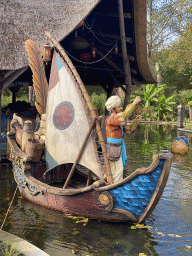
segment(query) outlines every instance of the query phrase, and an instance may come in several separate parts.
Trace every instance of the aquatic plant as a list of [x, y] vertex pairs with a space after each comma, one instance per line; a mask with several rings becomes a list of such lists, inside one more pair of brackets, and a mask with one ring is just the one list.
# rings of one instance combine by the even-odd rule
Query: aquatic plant
[[5, 243], [7, 244], [3, 244], [1, 249], [2, 255], [3, 256], [18, 256], [21, 254], [14, 249], [14, 244], [11, 245], [10, 243]]

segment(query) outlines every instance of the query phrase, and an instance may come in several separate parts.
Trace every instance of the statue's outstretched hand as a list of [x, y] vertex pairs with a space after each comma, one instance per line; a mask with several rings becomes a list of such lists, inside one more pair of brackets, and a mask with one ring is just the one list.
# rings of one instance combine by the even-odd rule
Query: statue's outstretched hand
[[140, 96], [136, 96], [136, 97], [133, 102], [133, 105], [137, 105], [141, 100], [141, 97]]

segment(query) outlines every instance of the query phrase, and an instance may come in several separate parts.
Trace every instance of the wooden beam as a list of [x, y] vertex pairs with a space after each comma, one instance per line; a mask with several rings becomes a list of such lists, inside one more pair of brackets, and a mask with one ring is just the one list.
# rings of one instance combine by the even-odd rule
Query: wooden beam
[[120, 31], [121, 39], [121, 43], [123, 58], [124, 73], [125, 77], [126, 92], [124, 104], [124, 108], [126, 107], [129, 102], [130, 98], [131, 86], [131, 75], [130, 66], [127, 54], [127, 49], [125, 33], [125, 27], [123, 11], [123, 0], [118, 0], [118, 4], [119, 18]]
[[[119, 72], [120, 72], [123, 77], [124, 75], [123, 69], [122, 71], [113, 61], [112, 61], [107, 57], [103, 59], [107, 62], [114, 68]], [[121, 88], [126, 94], [126, 89], [115, 79], [110, 71], [111, 70], [105, 70], [109, 73], [110, 73], [113, 78], [119, 87], [121, 87]], [[101, 52], [97, 50], [99, 49], [96, 49], [96, 53], [101, 57], [102, 57], [105, 55]], [[137, 71], [133, 69], [132, 68], [133, 73], [137, 73]]]
[[[123, 69], [122, 71], [113, 61], [112, 61], [107, 57], [105, 57], [104, 60], [106, 61], [114, 68], [123, 75], [124, 75]], [[104, 54], [97, 49], [96, 48], [96, 52], [99, 56], [104, 57]]]
[[27, 70], [29, 66], [25, 67], [23, 67], [23, 68], [16, 70], [12, 73], [7, 78], [3, 80], [3, 86], [2, 84], [3, 88], [2, 86], [3, 91], [5, 89], [15, 80], [23, 73]]
[[[117, 35], [114, 35], [106, 33], [101, 33], [106, 37], [120, 41], [121, 41], [121, 37]], [[125, 37], [126, 42], [131, 43], [133, 42], [132, 38], [128, 37]], [[100, 35], [100, 33], [93, 32], [95, 33], [93, 34]]]
[[133, 69], [130, 69], [131, 73], [136, 74], [138, 74], [137, 70]]
[[3, 81], [5, 79], [11, 75], [16, 71], [14, 70], [9, 70], [5, 72], [4, 73], [4, 78]]
[[136, 79], [134, 78], [132, 78], [132, 82], [137, 86], [140, 87], [142, 83]]
[[117, 85], [118, 87], [122, 88], [123, 91], [126, 92], [125, 87], [124, 89], [123, 85], [120, 85], [122, 84], [118, 81], [117, 80], [114, 76], [110, 71], [111, 70], [106, 71], [109, 73]]
[[1, 101], [2, 88], [3, 82], [2, 82], [4, 78], [4, 72], [2, 71], [0, 71], [0, 163], [1, 161], [1, 154], [2, 150], [1, 149], [1, 131], [2, 133], [1, 128], [1, 114], [2, 110]]
[[131, 17], [131, 13], [124, 13], [124, 18], [131, 19], [132, 15]]
[[[1, 99], [2, 85], [2, 81], [0, 81], [0, 136], [2, 131], [1, 130], [1, 114], [2, 108], [1, 103]], [[1, 135], [0, 138], [0, 163], [1, 161], [1, 150], [2, 152], [1, 147]]]
[[[100, 16], [107, 17], [105, 16], [109, 17], [113, 17], [117, 18], [115, 17], [119, 18], [119, 14], [114, 12], [112, 13], [106, 12], [108, 13], [104, 12], [106, 13], [96, 12], [94, 12], [94, 16]], [[124, 13], [124, 18], [131, 19], [131, 13]]]

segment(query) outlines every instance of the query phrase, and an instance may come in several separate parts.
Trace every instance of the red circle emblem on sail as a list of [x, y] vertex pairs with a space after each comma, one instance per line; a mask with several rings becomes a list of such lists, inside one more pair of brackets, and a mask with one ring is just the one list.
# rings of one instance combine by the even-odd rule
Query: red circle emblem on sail
[[72, 123], [74, 119], [74, 113], [75, 113], [73, 105], [69, 102], [67, 101], [63, 101], [65, 102], [60, 103], [56, 108], [53, 115], [53, 123], [56, 128], [60, 130], [63, 130], [69, 127]]

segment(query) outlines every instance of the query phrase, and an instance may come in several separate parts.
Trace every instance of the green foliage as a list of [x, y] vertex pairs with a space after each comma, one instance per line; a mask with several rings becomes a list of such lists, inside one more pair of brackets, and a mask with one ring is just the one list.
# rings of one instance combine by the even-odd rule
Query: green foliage
[[191, 106], [192, 105], [192, 101], [189, 101], [187, 105], [187, 106]]
[[91, 96], [91, 101], [93, 105], [96, 110], [98, 115], [101, 116], [99, 115], [104, 115], [105, 108], [106, 96], [107, 98], [106, 94], [102, 93], [99, 95], [95, 93], [94, 92]]
[[185, 106], [188, 105], [189, 102], [192, 101], [192, 91], [191, 89], [189, 90], [185, 90], [179, 91], [178, 96], [177, 94], [177, 98], [179, 99], [179, 104], [181, 104]]
[[14, 247], [14, 243], [13, 245], [11, 245], [8, 243], [6, 243], [1, 249], [2, 255], [5, 256], [17, 256], [20, 254], [12, 247]]
[[[3, 108], [7, 106], [8, 106], [9, 103], [12, 103], [12, 96], [3, 96], [2, 99], [2, 108]], [[28, 95], [24, 95], [19, 97], [18, 96], [17, 101], [24, 101], [29, 102], [29, 100]]]
[[[18, 87], [20, 86], [16, 87], [16, 101], [24, 101], [29, 102], [28, 91], [28, 87]], [[4, 90], [2, 90], [2, 99], [1, 101], [2, 107], [6, 107], [9, 103], [12, 103], [12, 93], [10, 89], [14, 89], [11, 86], [9, 90], [9, 87]]]
[[173, 67], [169, 65], [171, 64], [165, 63], [164, 64], [164, 68], [163, 66], [162, 71], [163, 83], [168, 84], [170, 90], [175, 90], [178, 92], [181, 90], [185, 89], [187, 90], [191, 88], [192, 82], [192, 69], [190, 66], [190, 64], [185, 64], [179, 71], [179, 67], [175, 66]]
[[99, 95], [102, 93], [106, 93], [102, 86], [98, 85], [87, 85], [85, 86], [87, 91], [90, 97], [93, 93], [95, 93]]
[[2, 91], [2, 95], [3, 97], [7, 96], [11, 96], [12, 95], [11, 91], [7, 88], [3, 90]]
[[[142, 90], [138, 90], [134, 92], [139, 95], [140, 95], [142, 102], [144, 106], [144, 113], [143, 118], [147, 120], [170, 120], [174, 119], [172, 113], [174, 110], [173, 105], [177, 104], [175, 100], [176, 96], [177, 95], [173, 95], [169, 97], [167, 97], [163, 94], [165, 86], [166, 85], [161, 85], [157, 87], [153, 83], [152, 85], [146, 84], [148, 85], [142, 85]], [[136, 97], [132, 95], [132, 98]]]
[[151, 62], [154, 63], [158, 62], [160, 73], [162, 76], [162, 80], [165, 85], [165, 94], [167, 97], [172, 95], [173, 91], [175, 91], [178, 93], [182, 90], [187, 90], [191, 89], [192, 81], [192, 43], [191, 45], [192, 37], [192, 22], [190, 18], [188, 23], [186, 23], [184, 28], [178, 40], [168, 46], [157, 53], [152, 57]]
[[176, 0], [168, 0], [164, 1], [154, 0], [147, 0], [147, 5], [148, 33], [147, 37], [148, 41], [148, 50], [150, 58], [154, 56], [166, 46], [172, 42], [178, 39], [183, 32], [185, 28], [189, 23], [191, 19], [192, 11], [192, 5], [191, 1], [187, 0], [178, 1]]
[[28, 86], [26, 87], [22, 86], [24, 87], [20, 87], [16, 94], [17, 97], [26, 97], [27, 96], [28, 98], [29, 92], [29, 87]]
[[172, 119], [173, 105], [177, 104], [176, 103], [176, 102], [172, 100], [175, 98], [175, 95], [172, 96], [168, 98], [166, 98], [164, 94], [163, 94], [159, 96], [158, 100], [157, 105], [153, 107], [154, 113], [153, 111], [153, 116], [159, 120], [163, 120], [165, 121], [170, 120]]
[[[137, 90], [136, 89], [135, 94], [140, 95], [142, 103], [143, 103], [144, 107], [144, 116], [142, 116], [146, 119], [149, 119], [151, 116], [151, 109], [152, 111], [151, 105], [154, 105], [154, 103], [158, 102], [157, 96], [164, 90], [164, 85], [161, 85], [157, 87], [156, 88], [155, 84], [145, 84], [147, 85], [142, 85], [142, 90]], [[132, 95], [131, 97], [132, 99], [136, 97]]]

